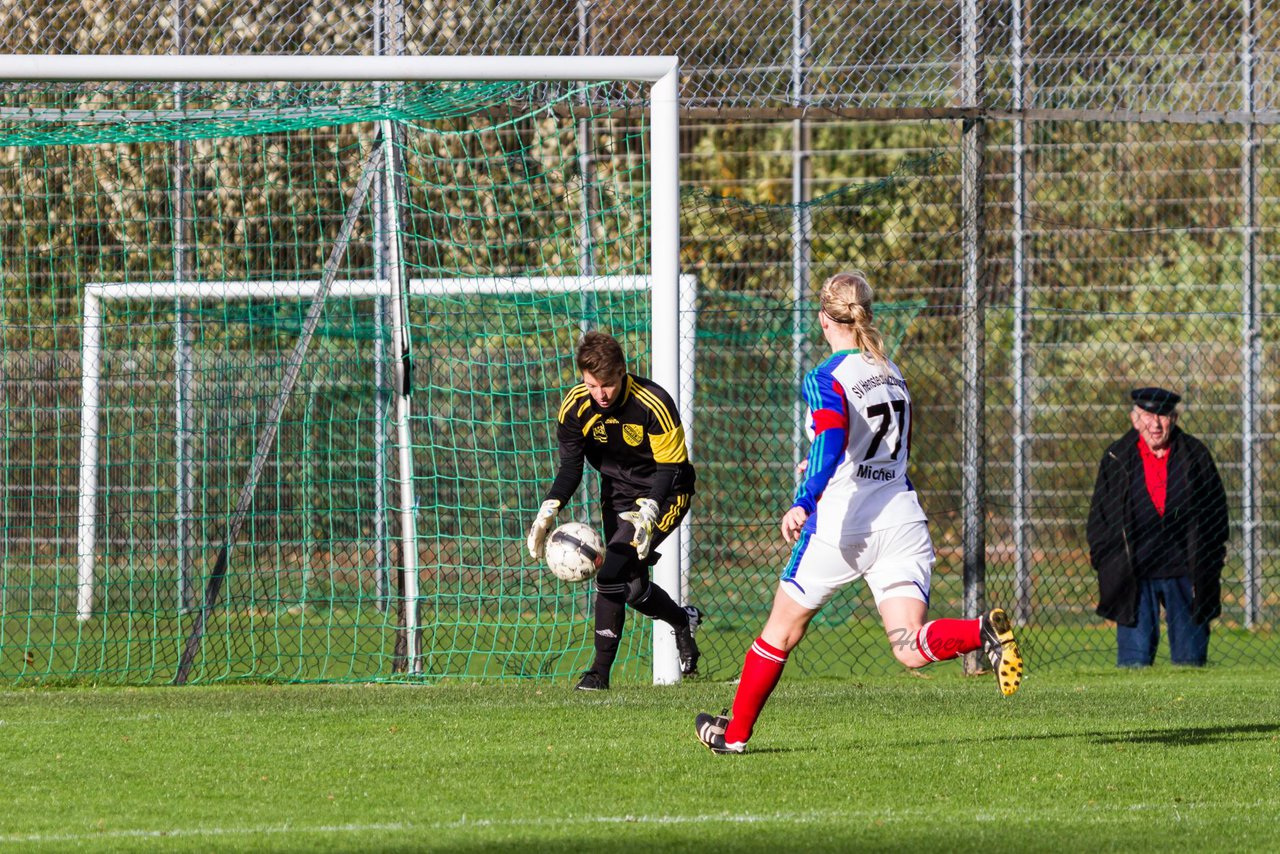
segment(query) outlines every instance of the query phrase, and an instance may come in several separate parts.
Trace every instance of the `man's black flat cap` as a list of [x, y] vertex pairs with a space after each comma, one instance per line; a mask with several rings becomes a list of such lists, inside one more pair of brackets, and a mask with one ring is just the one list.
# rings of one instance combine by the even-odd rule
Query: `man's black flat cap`
[[1155, 387], [1145, 387], [1131, 391], [1131, 398], [1136, 406], [1148, 412], [1158, 415], [1166, 415], [1172, 413], [1181, 399], [1180, 395], [1166, 389]]

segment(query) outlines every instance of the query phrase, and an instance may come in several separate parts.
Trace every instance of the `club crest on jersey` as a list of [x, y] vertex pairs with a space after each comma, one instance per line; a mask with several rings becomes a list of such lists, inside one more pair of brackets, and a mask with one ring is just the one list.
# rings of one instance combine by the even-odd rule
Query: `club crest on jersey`
[[607, 432], [602, 424], [596, 424], [592, 430], [592, 439], [597, 442], [603, 443], [607, 443], [608, 439]]
[[624, 424], [622, 431], [623, 437], [627, 444], [633, 446], [639, 446], [642, 442], [644, 438], [644, 431], [642, 425], [630, 424]]

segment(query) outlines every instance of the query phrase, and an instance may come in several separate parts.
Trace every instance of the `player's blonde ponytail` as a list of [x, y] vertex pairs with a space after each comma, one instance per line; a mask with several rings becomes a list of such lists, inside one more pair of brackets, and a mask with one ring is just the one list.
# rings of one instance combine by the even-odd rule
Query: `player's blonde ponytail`
[[883, 365], [888, 363], [882, 335], [873, 323], [873, 291], [864, 273], [856, 270], [836, 274], [827, 279], [821, 288], [820, 299], [821, 308], [830, 320], [849, 327], [860, 350], [870, 359]]

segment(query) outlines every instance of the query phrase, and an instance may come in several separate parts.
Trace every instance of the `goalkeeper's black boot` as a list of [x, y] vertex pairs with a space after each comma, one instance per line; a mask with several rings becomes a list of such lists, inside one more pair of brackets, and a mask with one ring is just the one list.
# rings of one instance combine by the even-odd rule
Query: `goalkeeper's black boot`
[[693, 635], [697, 630], [703, 618], [703, 614], [698, 608], [690, 606], [682, 607], [688, 618], [688, 624], [684, 627], [676, 627], [675, 636], [682, 675], [686, 677], [696, 675], [700, 652]]
[[1010, 696], [1018, 690], [1023, 677], [1024, 666], [1018, 645], [1013, 634], [1011, 622], [1004, 610], [996, 608], [980, 617], [980, 636], [984, 651], [990, 661], [997, 680], [999, 689], [1004, 696]]
[[588, 670], [582, 676], [575, 690], [584, 691], [604, 691], [609, 690], [609, 680], [607, 675], [602, 675], [593, 670]]
[[730, 745], [725, 742], [724, 734], [729, 722], [726, 711], [717, 716], [706, 713], [699, 713], [695, 718], [695, 732], [700, 742], [712, 752], [718, 754], [740, 754], [745, 752], [745, 744], [737, 743]]

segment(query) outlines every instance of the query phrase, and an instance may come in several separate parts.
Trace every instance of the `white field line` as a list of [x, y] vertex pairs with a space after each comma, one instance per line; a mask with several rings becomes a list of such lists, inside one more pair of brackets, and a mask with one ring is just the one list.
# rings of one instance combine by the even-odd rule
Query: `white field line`
[[[606, 825], [651, 825], [660, 826], [738, 824], [777, 824], [785, 826], [836, 823], [907, 822], [918, 823], [923, 813], [951, 814], [942, 806], [935, 810], [913, 807], [900, 810], [841, 810], [759, 814], [647, 815], [594, 816], [496, 820], [462, 817], [452, 821], [323, 825], [300, 825], [280, 824], [260, 826], [106, 830], [69, 834], [0, 834], [0, 845], [25, 844], [54, 844], [102, 840], [191, 838], [293, 834], [343, 835], [376, 832], [422, 832], [471, 829], [548, 829]], [[1057, 819], [1072, 825], [1118, 821], [1135, 812], [1154, 811], [1190, 812], [1215, 808], [1236, 813], [1253, 808], [1273, 810], [1276, 802], [1258, 800], [1246, 805], [1238, 802], [1205, 802], [1066, 805], [1049, 813], [1040, 808], [1029, 814], [1023, 806], [999, 810], [986, 809], [965, 818], [980, 823], [1041, 823]]]

